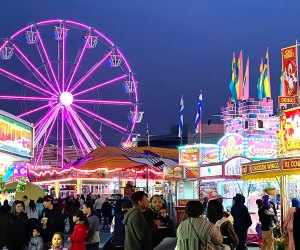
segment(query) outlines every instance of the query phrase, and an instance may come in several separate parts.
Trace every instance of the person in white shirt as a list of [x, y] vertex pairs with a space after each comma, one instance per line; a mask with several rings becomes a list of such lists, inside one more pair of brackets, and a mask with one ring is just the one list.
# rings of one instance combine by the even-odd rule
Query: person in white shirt
[[96, 201], [95, 199], [94, 209], [96, 210], [97, 214], [97, 215], [99, 219], [100, 225], [101, 223], [101, 216], [102, 210], [101, 210], [103, 202], [104, 202], [100, 195], [98, 195]]
[[29, 232], [32, 232], [34, 228], [37, 228], [38, 222], [38, 214], [34, 200], [31, 200], [31, 198], [29, 204], [26, 208], [26, 212], [29, 222]]

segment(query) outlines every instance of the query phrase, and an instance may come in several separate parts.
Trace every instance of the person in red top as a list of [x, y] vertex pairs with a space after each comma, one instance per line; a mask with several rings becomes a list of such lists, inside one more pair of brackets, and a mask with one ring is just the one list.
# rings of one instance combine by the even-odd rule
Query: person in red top
[[73, 234], [69, 237], [70, 243], [71, 241], [70, 250], [86, 250], [86, 247], [85, 242], [87, 237], [88, 227], [88, 221], [86, 217], [84, 215], [82, 211], [78, 210], [73, 213], [73, 217], [72, 217], [74, 224], [75, 222], [75, 227], [73, 233]]

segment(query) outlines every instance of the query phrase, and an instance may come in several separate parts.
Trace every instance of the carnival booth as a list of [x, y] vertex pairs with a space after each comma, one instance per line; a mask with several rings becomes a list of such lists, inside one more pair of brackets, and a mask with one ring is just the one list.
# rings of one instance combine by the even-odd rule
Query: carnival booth
[[13, 198], [14, 192], [8, 193], [5, 187], [5, 183], [10, 183], [16, 181], [24, 182], [27, 178], [29, 162], [33, 156], [33, 126], [29, 123], [24, 120], [10, 114], [4, 111], [0, 110], [0, 200]]

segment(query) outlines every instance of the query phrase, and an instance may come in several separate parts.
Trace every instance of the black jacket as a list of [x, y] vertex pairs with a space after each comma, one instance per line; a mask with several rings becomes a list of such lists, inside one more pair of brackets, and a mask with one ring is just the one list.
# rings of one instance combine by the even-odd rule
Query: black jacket
[[236, 232], [240, 230], [245, 231], [251, 226], [252, 222], [248, 209], [245, 205], [240, 202], [237, 202], [232, 206], [231, 211], [231, 215], [233, 216], [234, 220], [234, 228]]
[[7, 227], [6, 223], [6, 219], [7, 219], [3, 213], [1, 211], [0, 214], [0, 248], [1, 250], [4, 245], [5, 245], [6, 231], [6, 227]]
[[261, 207], [258, 212], [259, 218], [260, 223], [261, 221], [261, 227], [262, 231], [270, 231], [271, 227], [271, 226], [273, 223], [274, 218], [274, 214], [270, 214], [268, 213], [269, 209], [265, 207]]
[[[55, 232], [59, 232], [63, 233], [65, 227], [63, 214], [56, 208], [52, 208], [54, 209], [44, 209], [43, 211], [43, 215], [45, 212], [45, 217], [48, 218], [47, 224], [47, 228], [45, 229], [43, 229], [43, 225], [41, 223], [40, 227], [42, 228], [41, 230], [41, 234], [44, 242], [50, 242], [52, 241], [52, 237]], [[42, 222], [40, 221], [39, 221], [40, 223]]]
[[124, 246], [125, 238], [125, 226], [122, 221], [123, 221], [125, 215], [127, 211], [122, 211], [124, 212], [115, 215], [115, 223], [113, 235], [113, 240], [112, 238], [113, 245], [118, 246]]
[[9, 212], [6, 216], [6, 244], [7, 248], [12, 249], [16, 249], [21, 248], [21, 247], [26, 245], [29, 239], [28, 219], [26, 214], [22, 212], [19, 216], [17, 216]]

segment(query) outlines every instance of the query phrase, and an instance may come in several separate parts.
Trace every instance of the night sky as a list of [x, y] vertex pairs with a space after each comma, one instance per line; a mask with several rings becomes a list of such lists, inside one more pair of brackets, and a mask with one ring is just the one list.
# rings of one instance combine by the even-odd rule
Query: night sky
[[[184, 123], [194, 123], [196, 112], [199, 90], [203, 90], [203, 122], [206, 122], [209, 115], [219, 113], [219, 108], [225, 104], [230, 94], [228, 87], [231, 75], [231, 68], [232, 52], [238, 53], [242, 48], [244, 57], [244, 68], [248, 55], [250, 59], [250, 96], [257, 98], [256, 84], [259, 73], [260, 58], [264, 56], [268, 45], [269, 52], [271, 75], [272, 98], [276, 100], [279, 92], [279, 81], [281, 65], [281, 48], [292, 45], [300, 35], [300, 24], [299, 19], [300, 1], [260, 0], [247, 1], [243, 0], [218, 1], [212, 0], [72, 0], [50, 0], [46, 1], [36, 0], [1, 0], [0, 27], [0, 38], [6, 38], [29, 23], [54, 18], [61, 18], [79, 21], [96, 28], [113, 40], [121, 49], [125, 56], [129, 61], [139, 83], [139, 94], [142, 105], [141, 110], [145, 112], [143, 121], [136, 131], [144, 135], [146, 131], [146, 123], [149, 123], [150, 134], [168, 134], [170, 125], [178, 123], [180, 96], [184, 95], [185, 108]], [[10, 112], [15, 112], [7, 104], [1, 103], [0, 108]]]

